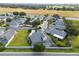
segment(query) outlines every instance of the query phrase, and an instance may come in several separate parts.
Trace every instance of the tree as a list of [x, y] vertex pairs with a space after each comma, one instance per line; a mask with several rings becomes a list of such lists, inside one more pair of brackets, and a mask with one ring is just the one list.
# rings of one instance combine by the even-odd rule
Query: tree
[[19, 12], [16, 11], [12, 13], [17, 16], [18, 14], [19, 16]]
[[66, 20], [66, 18], [64, 17], [61, 18], [64, 20]]
[[7, 18], [6, 21], [7, 22], [11, 22], [13, 20], [11, 18]]
[[43, 15], [46, 17], [49, 15], [47, 14]]
[[3, 44], [1, 42], [0, 44], [0, 52], [4, 50], [5, 48]]
[[69, 34], [67, 35], [74, 36], [72, 35], [76, 36], [79, 35], [79, 29], [78, 31], [75, 27], [74, 29], [75, 25], [73, 25], [73, 22], [68, 22], [65, 20], [64, 19], [65, 26], [66, 24], [66, 27], [65, 31]]
[[45, 50], [45, 46], [43, 44], [39, 43], [37, 44], [35, 44], [33, 50], [33, 51], [38, 52], [43, 52]]
[[[4, 50], [5, 49], [4, 45], [5, 47], [5, 43], [0, 42], [0, 52]], [[4, 37], [0, 37], [0, 41], [1, 40], [7, 39]]]
[[29, 22], [31, 18], [28, 18], [27, 16], [27, 20], [23, 23], [25, 24], [29, 24]]
[[35, 21], [32, 23], [33, 27], [38, 27], [36, 26], [40, 25], [40, 21]]
[[19, 15], [21, 16], [25, 16], [27, 14], [24, 12], [20, 12]]
[[31, 33], [31, 30], [28, 30], [28, 33]]
[[8, 30], [10, 26], [9, 24], [6, 24], [6, 30]]
[[63, 11], [67, 9], [63, 6], [62, 9]]
[[65, 31], [67, 31], [69, 35], [74, 36], [72, 35], [76, 36], [79, 35], [79, 31], [73, 28], [70, 28]]
[[57, 18], [61, 18], [60, 17], [58, 14], [54, 14], [53, 17]]
[[2, 26], [5, 22], [2, 20], [0, 20], [0, 25]]

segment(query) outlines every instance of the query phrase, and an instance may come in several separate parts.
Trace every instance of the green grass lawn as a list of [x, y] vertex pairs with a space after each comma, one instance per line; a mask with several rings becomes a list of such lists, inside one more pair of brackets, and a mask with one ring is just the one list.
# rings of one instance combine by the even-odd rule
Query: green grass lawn
[[1, 52], [32, 52], [32, 49], [5, 49]]
[[79, 30], [79, 20], [64, 20], [65, 22], [71, 25], [76, 29]]
[[18, 30], [15, 36], [9, 45], [10, 46], [29, 46], [29, 45], [27, 41], [28, 34], [29, 36], [28, 30]]
[[75, 37], [75, 38], [72, 42], [73, 47], [75, 48], [79, 47], [79, 36]]

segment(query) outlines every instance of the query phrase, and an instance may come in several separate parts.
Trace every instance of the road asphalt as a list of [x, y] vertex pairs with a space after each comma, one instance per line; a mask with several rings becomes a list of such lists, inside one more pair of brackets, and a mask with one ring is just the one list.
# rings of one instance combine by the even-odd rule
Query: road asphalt
[[46, 52], [0, 52], [0, 56], [79, 56], [79, 53], [58, 53]]

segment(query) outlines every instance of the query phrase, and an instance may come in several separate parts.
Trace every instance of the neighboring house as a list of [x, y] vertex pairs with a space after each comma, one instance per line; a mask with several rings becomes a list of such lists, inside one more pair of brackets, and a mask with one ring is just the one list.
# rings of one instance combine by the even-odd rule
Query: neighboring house
[[67, 34], [64, 30], [65, 28], [66, 30], [66, 28], [62, 19], [57, 19], [54, 23], [50, 25], [48, 33], [49, 33], [54, 36], [62, 40], [63, 39], [64, 39]]
[[6, 33], [3, 35], [3, 36], [7, 39], [3, 41], [6, 42], [5, 48], [8, 44], [9, 44], [14, 37], [15, 33], [16, 35], [16, 30], [12, 29], [8, 29]]
[[53, 23], [56, 25], [62, 25], [60, 26], [64, 25], [63, 19], [58, 19]]
[[6, 16], [10, 16], [14, 17], [15, 15], [12, 14], [14, 13], [6, 13]]
[[28, 17], [32, 18], [30, 19], [35, 18], [35, 16], [31, 14], [27, 14], [27, 18]]
[[32, 19], [28, 22], [33, 22], [37, 20], [38, 20], [42, 21], [44, 18], [44, 16], [36, 15], [30, 15], [28, 16]]
[[6, 22], [6, 18], [0, 18], [0, 21], [2, 21]]
[[32, 22], [31, 23], [37, 20], [37, 17], [33, 18], [28, 22]]
[[4, 35], [5, 33], [5, 28], [0, 28], [0, 43], [5, 44], [7, 43], [7, 40]]
[[14, 36], [16, 32], [16, 30], [10, 29], [8, 29], [6, 33], [4, 35], [8, 41], [9, 40], [13, 37], [11, 36]]
[[0, 28], [0, 36], [2, 36], [5, 32], [5, 28]]
[[18, 20], [14, 20], [10, 22], [10, 27], [15, 28], [17, 28], [19, 26], [20, 22]]
[[12, 16], [0, 16], [0, 19], [4, 19], [11, 18], [15, 18]]
[[47, 20], [42, 23], [44, 24], [41, 24], [41, 27], [44, 32], [48, 27], [48, 21]]
[[28, 19], [24, 18], [20, 18], [17, 20], [19, 20], [21, 24], [22, 24]]
[[50, 34], [60, 39], [64, 39], [67, 34], [66, 32], [62, 30], [58, 30], [55, 28], [51, 28], [51, 30], [49, 32]]
[[5, 44], [9, 41], [4, 37], [0, 37], [0, 43]]

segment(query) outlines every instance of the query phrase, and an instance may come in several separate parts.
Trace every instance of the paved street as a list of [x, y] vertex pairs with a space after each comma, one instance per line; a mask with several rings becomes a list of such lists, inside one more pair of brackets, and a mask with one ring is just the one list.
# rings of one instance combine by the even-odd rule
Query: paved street
[[79, 56], [79, 54], [77, 53], [57, 53], [45, 52], [0, 52], [0, 56]]
[[66, 20], [79, 20], [79, 18], [66, 18]]

